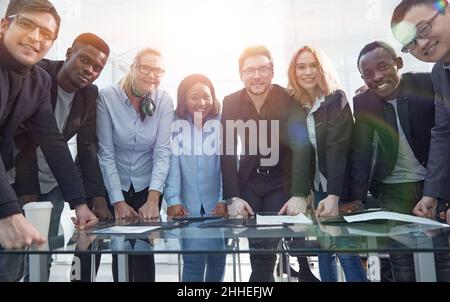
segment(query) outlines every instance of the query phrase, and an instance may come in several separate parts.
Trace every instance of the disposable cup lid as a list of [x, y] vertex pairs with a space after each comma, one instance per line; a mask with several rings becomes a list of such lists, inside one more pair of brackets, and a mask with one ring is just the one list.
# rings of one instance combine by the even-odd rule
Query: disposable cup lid
[[24, 210], [37, 209], [44, 209], [53, 208], [53, 206], [51, 202], [49, 201], [42, 201], [40, 202], [32, 202], [26, 203], [23, 207]]

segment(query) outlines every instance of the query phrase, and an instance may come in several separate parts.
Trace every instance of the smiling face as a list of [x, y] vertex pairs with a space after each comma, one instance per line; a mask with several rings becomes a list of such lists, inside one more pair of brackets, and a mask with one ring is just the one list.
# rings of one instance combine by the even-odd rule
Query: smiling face
[[194, 119], [194, 113], [201, 114], [203, 120], [205, 120], [209, 114], [212, 108], [213, 104], [213, 99], [211, 91], [209, 87], [203, 83], [199, 82], [188, 89], [186, 93], [186, 103], [187, 109], [190, 114]]
[[[450, 63], [450, 9], [448, 6], [445, 10], [445, 14], [440, 14], [430, 22], [431, 29], [425, 37], [417, 40], [417, 45], [409, 52], [418, 59], [425, 62], [435, 62], [442, 61], [446, 63]], [[409, 27], [419, 28], [429, 21], [437, 12], [432, 6], [426, 5], [419, 5], [411, 8], [404, 16], [402, 23], [412, 25]]]
[[[23, 19], [16, 18], [6, 19], [2, 19], [1, 24], [1, 30], [5, 46], [9, 53], [21, 64], [25, 66], [32, 66], [42, 59], [47, 53], [53, 44], [53, 40], [43, 39], [43, 30], [52, 33], [56, 36], [57, 28], [57, 24], [55, 18], [50, 13], [42, 12], [21, 12], [20, 15]], [[34, 25], [38, 26], [33, 28]]]
[[383, 99], [388, 99], [394, 96], [401, 79], [400, 75], [398, 71], [402, 68], [402, 62], [401, 58], [393, 58], [389, 52], [383, 48], [379, 47], [368, 52], [361, 56], [359, 63], [359, 69], [363, 79], [367, 85], [372, 90]]
[[240, 71], [240, 75], [241, 79], [244, 84], [245, 88], [249, 94], [257, 96], [263, 95], [269, 91], [271, 83], [273, 76], [273, 71], [270, 59], [263, 55], [256, 55], [254, 56], [250, 56], [245, 59], [242, 65], [242, 70]]
[[145, 66], [148, 70], [148, 66], [151, 69], [159, 69], [163, 70], [164, 69], [162, 57], [152, 54], [144, 54], [138, 59], [134, 67], [135, 82], [136, 88], [140, 93], [145, 94], [155, 90], [160, 84], [162, 76], [155, 76], [154, 71], [142, 73], [139, 66]]
[[305, 50], [298, 55], [296, 62], [296, 68], [295, 70], [296, 80], [299, 86], [307, 91], [314, 100], [316, 96], [315, 94], [317, 90], [321, 76], [319, 69], [319, 63], [314, 56], [310, 51]]
[[[69, 48], [66, 56], [67, 58], [65, 63], [60, 72], [64, 76], [60, 79], [65, 83], [59, 83], [66, 91], [71, 92], [89, 85], [97, 79], [107, 62], [107, 55], [96, 48], [94, 46], [82, 43], [77, 43], [73, 48]], [[59, 76], [57, 80], [60, 80]]]

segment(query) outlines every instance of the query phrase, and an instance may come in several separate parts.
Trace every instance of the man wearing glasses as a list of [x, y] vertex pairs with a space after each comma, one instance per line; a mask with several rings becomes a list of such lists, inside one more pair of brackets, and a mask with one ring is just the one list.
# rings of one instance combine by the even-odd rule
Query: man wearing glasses
[[1, 19], [0, 58], [0, 219], [0, 245], [4, 248], [22, 248], [34, 243], [41, 244], [45, 241], [44, 237], [24, 218], [15, 193], [9, 182], [6, 172], [14, 166], [14, 152], [13, 137], [21, 124], [28, 126], [33, 132], [63, 192], [64, 197], [76, 211], [76, 225], [81, 229], [95, 225], [98, 221], [94, 214], [90, 211], [85, 203], [85, 196], [81, 181], [74, 166], [71, 156], [64, 138], [59, 132], [50, 102], [51, 83], [50, 78], [45, 71], [34, 65], [44, 57], [57, 37], [60, 23], [60, 18], [52, 4], [46, 0], [11, 0], [7, 8], [5, 18]]
[[[450, 193], [450, 77], [450, 9], [447, 0], [403, 0], [394, 10], [391, 22], [391, 28], [395, 37], [403, 46], [402, 51], [411, 54], [421, 61], [428, 62], [436, 62], [433, 68], [432, 76], [435, 92], [436, 113], [435, 118], [435, 126], [432, 130], [432, 135], [427, 173], [425, 180], [423, 196], [414, 209], [414, 213], [419, 216], [433, 218], [437, 208], [438, 215], [442, 210], [442, 216], [445, 217], [445, 208], [447, 222], [450, 223], [450, 211], [449, 207]], [[437, 197], [447, 201], [444, 205], [438, 204]]]
[[[289, 198], [289, 194], [286, 176], [291, 155], [287, 147], [281, 143], [283, 124], [287, 119], [287, 110], [290, 97], [284, 88], [271, 83], [274, 74], [272, 56], [264, 45], [246, 48], [239, 59], [239, 73], [245, 88], [225, 97], [223, 102], [222, 123], [224, 131], [221, 162], [223, 185], [223, 194], [228, 204], [228, 211], [231, 216], [248, 216], [260, 212], [279, 212]], [[276, 255], [262, 255], [250, 254], [250, 258], [252, 269], [250, 280], [264, 282], [273, 281], [273, 275], [276, 259]], [[279, 160], [272, 165], [265, 164], [264, 160], [269, 155], [263, 154], [260, 144], [264, 136], [271, 140], [268, 145], [279, 148]], [[249, 239], [249, 245], [254, 248], [273, 248], [277, 246], [278, 240], [267, 241], [263, 242]], [[242, 149], [238, 165], [237, 138], [232, 132], [237, 133], [242, 143]], [[236, 129], [238, 122], [243, 122], [249, 128], [243, 129]], [[279, 129], [273, 128], [273, 122], [279, 123]], [[236, 126], [228, 128], [227, 124]], [[263, 126], [266, 121], [268, 126]]]

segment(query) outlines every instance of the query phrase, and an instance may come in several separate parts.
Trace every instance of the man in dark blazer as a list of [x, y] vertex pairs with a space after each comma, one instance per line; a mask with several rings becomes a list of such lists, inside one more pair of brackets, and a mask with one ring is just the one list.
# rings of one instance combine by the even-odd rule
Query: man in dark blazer
[[[101, 220], [113, 219], [106, 202], [102, 176], [97, 158], [96, 105], [98, 90], [96, 86], [92, 84], [100, 75], [107, 61], [109, 53], [109, 47], [102, 39], [92, 33], [83, 33], [76, 38], [71, 46], [67, 51], [65, 61], [57, 61], [43, 60], [37, 64], [48, 72], [52, 79], [51, 92], [51, 102], [58, 126], [66, 141], [71, 140], [76, 135], [77, 162], [88, 201], [97, 217]], [[58, 246], [58, 236], [59, 224], [64, 205], [64, 199], [58, 184], [30, 130], [25, 129], [15, 136], [16, 145], [19, 150], [15, 160], [15, 186], [16, 192], [24, 202], [41, 201], [51, 201], [53, 205], [50, 224], [49, 235], [50, 243]], [[49, 265], [52, 260], [49, 255]], [[81, 269], [82, 275], [86, 270]], [[76, 256], [84, 258], [81, 254]]]
[[[414, 210], [415, 215], [431, 218], [438, 214], [443, 210], [447, 209], [447, 223], [450, 223], [450, 167], [450, 34], [450, 9], [448, 1], [436, 0], [404, 0], [395, 8], [391, 21], [391, 28], [395, 38], [403, 45], [402, 52], [410, 53], [418, 59], [425, 62], [437, 62], [433, 67], [432, 76], [435, 92], [436, 113], [435, 118], [435, 126], [432, 131], [430, 152], [428, 166], [428, 172], [425, 179], [423, 197], [417, 204]], [[438, 202], [438, 197], [448, 202], [442, 207]]]
[[[434, 106], [433, 97], [434, 93], [430, 74], [423, 73], [413, 74], [409, 73], [400, 75], [398, 71], [403, 65], [402, 59], [396, 56], [395, 51], [388, 45], [382, 42], [374, 42], [367, 45], [361, 50], [358, 63], [362, 77], [370, 89], [356, 96], [354, 100], [354, 106], [355, 126], [352, 147], [352, 171], [351, 192], [352, 200], [366, 200], [368, 189], [376, 199], [380, 194], [382, 181], [391, 174], [397, 162], [399, 146], [399, 131], [395, 111], [392, 115], [393, 105], [386, 101], [392, 99], [397, 99], [397, 112], [403, 132], [416, 159], [425, 169], [428, 158], [430, 131], [434, 124]], [[373, 148], [374, 139], [378, 145]], [[377, 66], [377, 64], [382, 65], [385, 70]], [[376, 157], [372, 162], [374, 152]]]
[[50, 92], [51, 80], [46, 72], [35, 64], [44, 57], [57, 37], [60, 22], [60, 18], [52, 4], [46, 0], [12, 0], [8, 6], [5, 17], [1, 20], [0, 57], [0, 174], [0, 245], [4, 248], [20, 248], [35, 243], [44, 243], [44, 239], [24, 217], [16, 196], [7, 176], [7, 171], [14, 166], [14, 147], [13, 138], [21, 124], [27, 125], [32, 131], [43, 151], [49, 164], [59, 182], [65, 198], [76, 211], [77, 218], [75, 222], [78, 227], [83, 229], [96, 224], [97, 219], [87, 207], [83, 187], [72, 160], [66, 142], [58, 130], [51, 106], [50, 99]]
[[[271, 53], [263, 46], [248, 47], [240, 57], [239, 64], [240, 76], [245, 88], [225, 97], [223, 102], [222, 123], [224, 131], [221, 163], [223, 186], [223, 195], [228, 204], [228, 211], [231, 216], [241, 215], [245, 216], [260, 212], [278, 212], [289, 199], [289, 174], [291, 154], [289, 148], [281, 142], [286, 141], [282, 136], [286, 134], [283, 124], [287, 119], [287, 111], [290, 97], [283, 87], [271, 84], [273, 76], [273, 65]], [[260, 255], [250, 254], [252, 270], [250, 281], [273, 281], [273, 273], [276, 259], [276, 255]], [[257, 248], [262, 246], [264, 242], [249, 239], [250, 246]], [[242, 143], [242, 150], [238, 160], [237, 148], [238, 136]], [[264, 244], [278, 245], [278, 240], [267, 240]], [[265, 154], [261, 146], [270, 146], [270, 154]], [[263, 136], [268, 137], [268, 144], [264, 144]], [[239, 123], [246, 124], [249, 128], [239, 127]], [[279, 128], [273, 126], [278, 122]]]
[[[354, 107], [355, 125], [353, 135], [351, 161], [352, 170], [350, 190], [353, 200], [358, 201], [365, 200], [368, 190], [380, 201], [381, 207], [398, 213], [411, 214], [415, 205], [422, 196], [424, 180], [427, 172], [427, 165], [431, 130], [434, 125], [435, 108], [434, 103], [434, 93], [430, 74], [426, 73], [415, 74], [411, 73], [400, 75], [399, 71], [403, 66], [402, 58], [398, 57], [392, 47], [383, 42], [376, 41], [367, 45], [362, 49], [358, 58], [358, 68], [369, 90], [359, 95], [354, 98]], [[390, 253], [394, 281], [415, 281], [415, 275], [412, 254]], [[438, 276], [448, 277], [448, 267], [439, 271], [440, 267], [438, 264]], [[437, 254], [438, 261], [442, 255]], [[444, 260], [448, 261], [448, 254]]]
[[[286, 142], [286, 133], [280, 129], [286, 128], [284, 124], [286, 120], [288, 107], [290, 103], [290, 97], [284, 88], [271, 83], [273, 72], [272, 59], [267, 49], [263, 46], [257, 46], [246, 49], [240, 60], [240, 72], [245, 88], [225, 97], [223, 102], [222, 121], [224, 132], [222, 150], [224, 154], [221, 158], [221, 164], [223, 179], [223, 194], [229, 205], [234, 204], [235, 200], [242, 199], [242, 191], [246, 186], [251, 178], [257, 175], [283, 175], [283, 186], [289, 187], [289, 177], [288, 179], [290, 149], [282, 142]], [[268, 130], [266, 136], [271, 137], [270, 129], [272, 120], [279, 123], [279, 133], [272, 137], [277, 141], [270, 142], [270, 137], [268, 145], [279, 146], [279, 150], [271, 149], [279, 154], [262, 155], [260, 139], [251, 140], [261, 134], [260, 121], [267, 121]], [[272, 209], [268, 209], [269, 200], [264, 209], [264, 202], [260, 201], [257, 205], [254, 201], [251, 207], [247, 202], [238, 209], [233, 208], [229, 215], [252, 215], [255, 211], [279, 211], [277, 203]], [[257, 133], [251, 133], [251, 126], [245, 132], [234, 129], [234, 135], [229, 132], [230, 128], [226, 124], [238, 127], [239, 122], [256, 125]], [[244, 143], [238, 161], [237, 146], [238, 138]], [[271, 155], [276, 162], [267, 164], [264, 163]]]
[[[58, 126], [66, 141], [70, 140], [76, 135], [77, 162], [88, 201], [92, 200], [94, 211], [99, 219], [105, 219], [112, 218], [106, 203], [102, 175], [99, 167], [97, 154], [96, 115], [96, 101], [98, 94], [98, 88], [92, 84], [100, 75], [106, 63], [109, 53], [109, 47], [103, 40], [91, 33], [84, 33], [77, 37], [67, 52], [65, 61], [57, 61], [43, 60], [37, 64], [49, 73], [52, 79], [51, 92], [51, 104], [57, 120]], [[15, 139], [19, 152], [16, 156], [15, 163], [16, 173], [15, 186], [17, 195], [23, 197], [24, 202], [43, 200], [49, 200], [53, 202], [52, 217], [52, 223], [50, 227], [49, 238], [57, 237], [60, 216], [63, 208], [64, 201], [61, 191], [42, 154], [31, 132], [25, 130], [18, 134]], [[67, 100], [63, 98], [69, 96]]]

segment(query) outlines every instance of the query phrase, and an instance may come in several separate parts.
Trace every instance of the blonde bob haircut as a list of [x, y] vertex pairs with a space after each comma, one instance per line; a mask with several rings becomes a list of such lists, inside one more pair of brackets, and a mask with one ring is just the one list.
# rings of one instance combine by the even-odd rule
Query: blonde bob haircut
[[124, 76], [119, 82], [119, 86], [125, 91], [128, 97], [131, 97], [133, 94], [133, 85], [135, 82], [137, 69], [135, 68], [138, 64], [141, 58], [147, 55], [151, 55], [159, 57], [162, 57], [162, 54], [157, 50], [153, 48], [144, 48], [137, 53], [132, 64], [130, 66], [128, 70]]
[[306, 45], [297, 50], [291, 59], [288, 70], [288, 93], [295, 98], [299, 103], [305, 107], [312, 107], [315, 101], [305, 89], [299, 85], [296, 75], [297, 64], [297, 60], [300, 54], [306, 51], [310, 52], [314, 57], [318, 64], [319, 74], [320, 78], [315, 93], [316, 98], [330, 95], [340, 88], [338, 77], [328, 57], [319, 49]]

